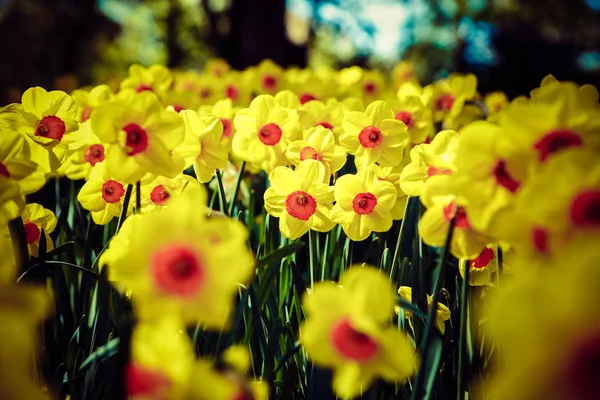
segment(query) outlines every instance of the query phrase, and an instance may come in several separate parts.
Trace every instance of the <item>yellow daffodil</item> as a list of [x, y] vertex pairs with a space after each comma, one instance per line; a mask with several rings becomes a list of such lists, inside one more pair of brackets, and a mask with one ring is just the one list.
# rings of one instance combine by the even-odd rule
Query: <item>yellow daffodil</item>
[[0, 176], [5, 178], [18, 184], [23, 195], [27, 195], [38, 191], [46, 182], [46, 175], [39, 165], [31, 160], [31, 152], [26, 140], [23, 136], [15, 132], [8, 130], [2, 130], [0, 133]]
[[153, 65], [149, 67], [145, 67], [138, 64], [132, 64], [129, 69], [129, 76], [120, 83], [120, 87], [121, 91], [130, 89], [138, 93], [148, 91], [153, 92], [162, 100], [171, 86], [173, 81], [171, 74], [168, 68], [162, 65]]
[[23, 135], [22, 129], [28, 130], [28, 123], [24, 116], [23, 105], [14, 103], [0, 108], [0, 136], [7, 132], [19, 132], [26, 140], [29, 151], [29, 159], [39, 166], [38, 170], [32, 175], [36, 175], [36, 180], [46, 181], [48, 176], [55, 173], [60, 166], [64, 153], [64, 146], [55, 145], [51, 147], [44, 147], [33, 139], [33, 135]]
[[587, 242], [551, 262], [545, 261], [539, 268], [532, 268], [527, 260], [522, 260], [514, 268], [520, 272], [501, 286], [495, 296], [487, 296], [485, 307], [480, 313], [486, 322], [483, 326], [487, 343], [494, 343], [499, 349], [494, 365], [494, 373], [485, 388], [489, 398], [493, 400], [513, 399], [518, 400], [548, 399], [552, 400], [573, 399], [595, 399], [598, 394], [598, 380], [594, 370], [600, 351], [600, 319], [597, 312], [600, 305], [596, 290], [600, 275], [597, 247], [590, 248]]
[[400, 177], [400, 187], [404, 193], [410, 196], [420, 196], [426, 181], [433, 176], [443, 174], [452, 174], [456, 169], [454, 160], [455, 158], [460, 136], [456, 131], [446, 130], [438, 133], [430, 144], [421, 144], [416, 146], [410, 150], [410, 162], [402, 171]]
[[540, 87], [535, 89], [531, 93], [531, 98], [534, 102], [550, 104], [555, 103], [557, 99], [568, 99], [564, 105], [570, 108], [569, 112], [574, 112], [578, 109], [598, 108], [599, 94], [597, 89], [592, 85], [587, 84], [580, 86], [572, 82], [559, 82], [553, 75], [547, 75], [542, 81]]
[[248, 80], [247, 75], [236, 71], [229, 71], [221, 81], [222, 87], [219, 99], [223, 99], [226, 98], [231, 100], [236, 107], [247, 107], [251, 101], [250, 86], [246, 81]]
[[[451, 315], [449, 308], [445, 305], [439, 302], [438, 302], [436, 311], [435, 322], [435, 326], [443, 336], [445, 332], [445, 321], [449, 320]], [[412, 288], [407, 286], [401, 286], [398, 290], [398, 294], [404, 299], [409, 302], [413, 302], [412, 297]], [[410, 311], [404, 310], [404, 318], [408, 318], [410, 323], [412, 327], [412, 312]], [[432, 296], [427, 295], [428, 312], [431, 305], [432, 300]], [[395, 309], [397, 314], [399, 313], [400, 307], [396, 306]]]
[[550, 102], [533, 101], [513, 103], [502, 112], [499, 121], [503, 131], [503, 135], [524, 153], [521, 163], [529, 163], [533, 168], [547, 161], [555, 155], [570, 147], [581, 147], [598, 151], [600, 147], [600, 137], [596, 134], [600, 128], [600, 111], [597, 107], [579, 108], [577, 100], [574, 96], [557, 96]]
[[398, 101], [390, 101], [396, 119], [402, 121], [407, 126], [410, 144], [415, 145], [427, 142], [432, 139], [434, 132], [432, 113], [425, 103], [422, 99], [422, 89], [418, 84], [411, 82], [405, 82], [399, 89], [397, 93]]
[[217, 58], [210, 58], [206, 63], [204, 69], [205, 73], [212, 75], [218, 78], [223, 77], [231, 68], [227, 61], [225, 59]]
[[464, 278], [466, 268], [469, 268], [468, 284], [472, 286], [483, 286], [490, 282], [493, 273], [496, 272], [497, 266], [497, 260], [495, 250], [490, 247], [486, 247], [477, 257], [470, 259], [460, 259], [459, 264], [459, 270], [462, 277]]
[[393, 68], [391, 74], [391, 78], [394, 89], [399, 89], [404, 82], [411, 82], [416, 80], [413, 63], [406, 60], [404, 60], [397, 63]]
[[[339, 143], [339, 138], [343, 130], [342, 127], [342, 121], [344, 114], [347, 110], [346, 106], [335, 99], [330, 99], [326, 102], [322, 102], [317, 100], [306, 102], [298, 111], [299, 117], [300, 127], [305, 133], [307, 129], [319, 126], [329, 129], [334, 133], [336, 143]], [[306, 134], [303, 134], [304, 138], [306, 138]]]
[[83, 208], [91, 212], [92, 220], [99, 225], [104, 225], [110, 222], [114, 217], [118, 217], [122, 210], [124, 197], [126, 189], [124, 184], [113, 177], [109, 172], [105, 161], [95, 164], [92, 169], [88, 180], [83, 186], [79, 192], [77, 198]]
[[391, 107], [385, 101], [375, 101], [368, 106], [364, 113], [352, 111], [345, 114], [342, 124], [344, 131], [340, 138], [340, 145], [349, 153], [355, 155], [355, 162], [358, 168], [363, 168], [376, 162], [383, 166], [397, 166], [402, 160], [403, 148], [408, 145], [408, 133], [406, 125], [401, 121], [397, 120]]
[[286, 165], [285, 151], [289, 143], [296, 139], [295, 135], [298, 128], [297, 114], [277, 105], [275, 98], [269, 95], [260, 95], [253, 100], [249, 108], [243, 109], [237, 112], [234, 119], [234, 125], [236, 132], [232, 146], [234, 155], [240, 159], [253, 163], [268, 172], [272, 171], [277, 165]]
[[65, 93], [60, 91], [54, 91], [48, 92], [44, 89], [40, 87], [34, 87], [25, 91], [22, 97], [22, 114], [26, 124], [20, 127], [19, 131], [24, 134], [28, 135], [33, 141], [47, 148], [51, 148], [58, 145], [66, 134], [73, 132], [78, 129], [77, 114], [77, 106], [71, 97]]
[[333, 388], [338, 396], [345, 399], [357, 397], [368, 389], [375, 379], [380, 378], [393, 382], [403, 382], [415, 372], [418, 362], [417, 355], [406, 334], [389, 323], [395, 302], [395, 293], [388, 281], [387, 277], [373, 267], [350, 267], [346, 273], [340, 287], [333, 282], [323, 282], [316, 284], [311, 294], [304, 295], [302, 302], [308, 316], [304, 324], [300, 329], [300, 342], [317, 366], [333, 369]]
[[157, 399], [174, 400], [183, 398], [188, 389], [195, 360], [192, 344], [185, 331], [185, 326], [175, 316], [164, 315], [157, 319], [149, 321], [143, 321], [135, 327], [131, 340], [131, 359], [126, 367], [125, 376], [125, 383], [128, 394], [133, 400]]
[[386, 181], [392, 183], [396, 189], [397, 195], [396, 200], [391, 210], [390, 209], [393, 220], [399, 220], [403, 218], [404, 212], [408, 198], [406, 194], [400, 189], [400, 173], [405, 166], [401, 165], [394, 167], [382, 167], [376, 164], [374, 164], [369, 167], [365, 173], [372, 173], [380, 180]]
[[332, 229], [335, 224], [330, 219], [330, 212], [333, 202], [333, 191], [326, 182], [328, 178], [324, 165], [320, 162], [311, 159], [301, 162], [294, 171], [286, 167], [277, 167], [269, 175], [270, 186], [264, 193], [265, 207], [268, 213], [278, 218], [281, 234], [285, 237], [292, 239], [298, 238], [306, 233], [311, 229], [321, 232], [326, 232]]
[[427, 89], [431, 92], [429, 106], [433, 111], [434, 121], [437, 122], [444, 120], [458, 117], [462, 111], [466, 101], [474, 99], [477, 94], [477, 78], [472, 74], [462, 75], [453, 73], [450, 77], [436, 82]]
[[93, 133], [90, 122], [86, 121], [80, 125], [80, 129], [72, 134], [67, 136], [64, 141], [68, 147], [65, 158], [61, 166], [58, 170], [59, 174], [64, 175], [73, 180], [82, 179], [88, 179], [92, 169], [97, 163], [104, 161], [105, 157], [105, 144]]
[[93, 133], [108, 145], [104, 152], [109, 173], [121, 182], [132, 184], [137, 182], [147, 173], [172, 177], [180, 173], [183, 165], [176, 165], [170, 153], [183, 139], [185, 129], [182, 118], [176, 113], [165, 110], [154, 93], [150, 91], [145, 91], [138, 93], [128, 91], [120, 94], [112, 101], [104, 103], [96, 107], [90, 118]]
[[24, 285], [1, 285], [0, 294], [0, 335], [0, 341], [5, 344], [0, 347], [0, 395], [0, 399], [17, 399], [46, 400], [50, 398], [43, 393], [42, 389], [33, 378], [32, 371], [36, 368], [32, 355], [38, 353], [40, 344], [38, 340], [42, 322], [49, 312], [49, 300], [45, 289], [28, 287]]
[[520, 151], [506, 136], [498, 125], [485, 121], [474, 123], [462, 129], [455, 160], [457, 172], [455, 179], [457, 191], [469, 201], [469, 219], [476, 229], [496, 235], [510, 213], [514, 202], [514, 198], [527, 174]]
[[484, 103], [487, 109], [488, 117], [493, 116], [497, 114], [508, 105], [509, 101], [505, 93], [500, 91], [498, 91], [487, 94], [484, 99]]
[[[223, 125], [218, 118], [211, 114], [202, 117], [194, 111], [190, 110], [182, 110], [180, 114], [185, 124], [185, 136], [183, 141], [174, 149], [173, 153], [176, 157], [181, 156], [185, 160], [184, 165], [186, 168], [192, 163], [198, 180], [203, 183], [210, 181], [212, 178], [216, 169], [220, 169], [226, 167], [228, 156], [228, 149], [221, 140], [223, 133]], [[199, 143], [199, 153], [197, 151]]]
[[189, 188], [198, 187], [199, 181], [185, 174], [181, 174], [173, 178], [168, 178], [160, 176], [149, 176], [147, 180], [142, 180], [141, 191], [141, 203], [143, 212], [149, 211], [157, 207], [162, 207], [168, 204], [171, 198], [179, 195]]
[[220, 121], [223, 127], [221, 141], [229, 150], [235, 131], [233, 121], [234, 115], [238, 108], [233, 106], [233, 101], [228, 98], [217, 101], [213, 106], [202, 106], [199, 110], [199, 114], [202, 116], [211, 114], [217, 117]]
[[419, 233], [425, 243], [431, 246], [439, 247], [444, 245], [452, 218], [456, 217], [450, 252], [457, 258], [470, 258], [475, 257], [489, 244], [493, 242], [492, 238], [485, 234], [474, 229], [471, 224], [468, 213], [468, 204], [464, 198], [454, 194], [451, 175], [437, 175], [428, 179], [420, 199], [427, 209], [419, 221]]
[[84, 122], [88, 120], [95, 107], [105, 102], [112, 100], [114, 94], [108, 85], [99, 85], [94, 87], [89, 91], [81, 89], [75, 90], [71, 95], [77, 106], [79, 111], [79, 121]]
[[[204, 191], [199, 189], [187, 190], [179, 196], [172, 198], [168, 206], [145, 213], [127, 228], [123, 227], [113, 241], [123, 235], [127, 238], [117, 240], [113, 254], [108, 256], [110, 278], [120, 290], [131, 291], [135, 311], [140, 318], [147, 319], [159, 313], [169, 313], [180, 316], [186, 322], [200, 323], [205, 329], [227, 329], [234, 306], [234, 297], [238, 291], [238, 284], [246, 283], [254, 274], [253, 257], [246, 246], [247, 232], [244, 226], [235, 220], [220, 218], [206, 219], [206, 213], [201, 208], [206, 198]], [[169, 232], [169, 235], [157, 235], [156, 232]], [[223, 273], [222, 267], [227, 265], [227, 273]]]
[[54, 244], [50, 236], [56, 227], [57, 221], [55, 214], [51, 211], [36, 203], [26, 205], [21, 215], [25, 234], [25, 237], [30, 255], [34, 257], [38, 256], [42, 230], [44, 235], [46, 243], [46, 250], [48, 251], [54, 249]]
[[5, 223], [19, 216], [25, 207], [25, 198], [21, 191], [17, 182], [10, 180], [3, 176], [0, 176], [0, 222]]
[[586, 244], [591, 252], [595, 250], [597, 241], [600, 237], [600, 218], [598, 214], [600, 207], [600, 166], [596, 152], [571, 149], [554, 156], [528, 180], [516, 197], [514, 213], [511, 224], [507, 224], [507, 239], [518, 249], [545, 257], [557, 257], [577, 244]]
[[269, 94], [273, 95], [283, 89], [285, 84], [283, 71], [281, 67], [275, 64], [272, 60], [266, 59], [261, 62], [257, 67], [253, 84], [253, 87], [258, 93]]
[[363, 73], [362, 79], [359, 84], [362, 96], [367, 104], [379, 99], [391, 97], [388, 91], [388, 86], [385, 80], [385, 78], [381, 71], [377, 70], [364, 70]]
[[307, 129], [306, 134], [306, 139], [295, 141], [289, 144], [286, 151], [286, 156], [289, 162], [295, 166], [299, 165], [302, 161], [310, 159], [320, 161], [326, 168], [326, 177], [340, 170], [346, 162], [347, 156], [346, 151], [336, 144], [334, 135], [332, 131], [321, 126]]
[[342, 176], [335, 181], [334, 194], [336, 203], [331, 212], [331, 217], [333, 221], [340, 224], [346, 234], [351, 240], [358, 241], [364, 240], [373, 232], [385, 232], [391, 228], [393, 219], [391, 211], [395, 204], [398, 196], [395, 185], [387, 181], [378, 179], [371, 169], [366, 169], [356, 175], [348, 174]]

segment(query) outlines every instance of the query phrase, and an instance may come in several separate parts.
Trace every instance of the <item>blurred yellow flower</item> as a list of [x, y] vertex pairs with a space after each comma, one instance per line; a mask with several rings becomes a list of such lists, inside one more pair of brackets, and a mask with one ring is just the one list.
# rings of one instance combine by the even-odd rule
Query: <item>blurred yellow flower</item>
[[509, 101], [505, 93], [500, 91], [489, 93], [485, 96], [484, 101], [488, 113], [488, 117], [497, 114], [508, 105]]
[[433, 246], [440, 247], [444, 245], [452, 218], [456, 217], [450, 251], [456, 258], [471, 258], [477, 256], [488, 244], [493, 243], [494, 239], [482, 232], [475, 230], [471, 224], [468, 213], [468, 204], [464, 198], [454, 194], [451, 175], [437, 175], [428, 179], [420, 199], [427, 209], [419, 221], [419, 233], [426, 244]]
[[26, 139], [21, 135], [15, 132], [8, 130], [3, 130], [0, 134], [0, 176], [18, 184], [23, 195], [34, 193], [40, 189], [46, 182], [46, 175], [39, 165], [32, 161], [30, 148], [27, 143]]
[[397, 100], [390, 101], [396, 119], [404, 122], [407, 127], [410, 141], [410, 144], [415, 145], [431, 141], [434, 133], [434, 128], [432, 115], [432, 111], [428, 108], [426, 103], [423, 99], [423, 90], [417, 83], [411, 82], [405, 82], [399, 88], [397, 92]]
[[[239, 285], [247, 282], [255, 274], [252, 254], [246, 246], [247, 232], [244, 226], [237, 221], [226, 218], [212, 218], [206, 221], [206, 214], [201, 208], [206, 200], [205, 191], [197, 187], [171, 199], [168, 206], [149, 211], [120, 231], [113, 240], [119, 238], [113, 249], [112, 242], [109, 250], [114, 254], [108, 256], [110, 277], [120, 289], [132, 292], [135, 311], [140, 318], [147, 319], [161, 313], [170, 313], [180, 316], [186, 322], [200, 323], [205, 329], [227, 329]], [[169, 235], [156, 235], [156, 232], [169, 232]], [[223, 273], [223, 266], [227, 266], [227, 273]], [[120, 239], [120, 235], [126, 235], [126, 239]]]
[[95, 107], [105, 102], [112, 100], [114, 94], [108, 85], [103, 84], [94, 87], [90, 90], [78, 89], [74, 91], [71, 95], [77, 106], [79, 111], [79, 121], [84, 122], [88, 120]]
[[92, 169], [96, 164], [105, 160], [105, 145], [93, 132], [91, 128], [91, 124], [88, 120], [80, 125], [80, 129], [72, 134], [65, 137], [64, 142], [68, 147], [65, 158], [61, 166], [58, 170], [59, 175], [64, 175], [73, 180], [84, 179], [88, 179]]
[[164, 100], [164, 97], [172, 85], [173, 79], [169, 70], [169, 69], [162, 65], [153, 65], [149, 67], [145, 67], [138, 64], [132, 64], [129, 69], [129, 76], [120, 83], [120, 91], [131, 89], [138, 93], [148, 91], [153, 92], [157, 95], [159, 99]]
[[330, 212], [333, 202], [333, 190], [326, 182], [328, 178], [325, 167], [321, 162], [313, 160], [301, 161], [294, 171], [286, 167], [277, 167], [269, 175], [270, 187], [264, 192], [265, 208], [268, 213], [278, 218], [281, 234], [285, 237], [292, 239], [299, 238], [311, 229], [320, 232], [326, 232], [332, 229], [335, 224], [331, 221]]
[[331, 219], [335, 222], [340, 224], [346, 234], [351, 240], [358, 241], [364, 240], [373, 232], [384, 232], [390, 229], [393, 221], [391, 211], [395, 204], [398, 196], [395, 185], [385, 180], [379, 180], [372, 169], [361, 170], [357, 175], [347, 174], [342, 176], [335, 181], [334, 194], [336, 203], [331, 212]]
[[55, 214], [51, 211], [36, 203], [26, 205], [21, 215], [25, 234], [25, 237], [30, 255], [37, 258], [39, 249], [42, 231], [43, 231], [46, 243], [46, 250], [48, 251], [54, 249], [54, 244], [50, 236], [56, 227], [57, 221]]
[[[322, 102], [317, 100], [306, 102], [298, 111], [299, 116], [300, 128], [305, 132], [310, 128], [321, 126], [325, 128], [329, 129], [333, 132], [336, 142], [339, 143], [339, 138], [343, 130], [342, 127], [342, 121], [344, 114], [347, 110], [345, 105], [335, 99], [330, 99], [326, 102]], [[306, 140], [306, 133], [303, 135]]]
[[431, 93], [427, 96], [431, 99], [429, 105], [433, 112], [434, 121], [437, 122], [458, 117], [462, 111], [466, 101], [475, 99], [477, 92], [477, 78], [472, 74], [463, 75], [457, 74], [452, 74], [448, 78], [437, 81], [426, 89]]
[[396, 166], [402, 161], [402, 149], [408, 145], [408, 133], [406, 125], [401, 121], [395, 119], [394, 112], [388, 103], [378, 100], [368, 106], [364, 113], [355, 111], [346, 112], [342, 124], [344, 131], [340, 137], [340, 145], [349, 153], [355, 155], [355, 165], [360, 169], [376, 162], [383, 166]]
[[234, 116], [238, 108], [233, 106], [232, 100], [228, 98], [217, 101], [213, 106], [201, 106], [199, 110], [199, 115], [202, 116], [211, 114], [217, 117], [220, 121], [223, 127], [222, 132], [221, 141], [227, 149], [230, 149], [232, 140], [235, 133], [233, 123]]
[[284, 75], [282, 68], [269, 59], [265, 59], [257, 66], [253, 83], [253, 87], [258, 93], [265, 94], [273, 94], [273, 95], [283, 89], [285, 84]]
[[404, 193], [410, 196], [420, 196], [427, 179], [433, 176], [443, 174], [451, 175], [456, 169], [454, 160], [455, 158], [460, 136], [456, 131], [446, 130], [438, 133], [430, 144], [421, 144], [414, 147], [410, 150], [410, 158], [411, 162], [402, 170], [400, 177], [400, 187]]
[[90, 118], [93, 133], [100, 138], [103, 143], [107, 143], [105, 154], [106, 162], [109, 173], [119, 181], [133, 185], [147, 173], [172, 177], [181, 172], [183, 165], [176, 165], [170, 153], [183, 139], [185, 129], [182, 118], [176, 113], [165, 110], [154, 93], [150, 91], [144, 91], [137, 94], [132, 91], [126, 91], [116, 96], [114, 100], [102, 104], [96, 107]]
[[334, 369], [333, 388], [338, 396], [345, 399], [357, 397], [369, 387], [378, 377], [393, 382], [403, 382], [416, 371], [418, 360], [416, 353], [406, 334], [389, 323], [395, 303], [395, 293], [386, 276], [374, 268], [354, 266], [348, 269], [340, 286], [333, 282], [318, 282], [310, 295], [306, 294], [301, 301], [308, 316], [305, 322], [300, 329], [300, 342], [317, 366]]

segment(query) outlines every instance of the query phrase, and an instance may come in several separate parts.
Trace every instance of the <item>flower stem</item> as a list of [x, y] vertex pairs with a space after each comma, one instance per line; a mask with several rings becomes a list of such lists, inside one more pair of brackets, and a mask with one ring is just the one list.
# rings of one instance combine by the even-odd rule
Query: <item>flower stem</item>
[[18, 271], [22, 272], [25, 271], [28, 266], [29, 262], [29, 253], [25, 237], [25, 234], [22, 217], [18, 217], [14, 219], [9, 221], [8, 224], [9, 230], [14, 252], [16, 264], [21, 269]]
[[136, 214], [139, 214], [141, 211], [141, 183], [139, 180], [136, 184], [136, 205], [135, 210]]
[[242, 161], [234, 189], [229, 205], [229, 215], [233, 215], [234, 206], [237, 198], [238, 193], [240, 188], [244, 173], [246, 164], [246, 161]]
[[462, 400], [464, 397], [464, 391], [462, 387], [464, 351], [465, 343], [468, 338], [465, 333], [467, 328], [468, 293], [469, 285], [468, 287], [469, 273], [469, 262], [467, 262], [464, 269], [464, 275], [461, 287], [460, 310], [460, 321], [458, 343], [458, 354], [457, 377], [457, 387], [456, 400]]
[[133, 188], [133, 184], [128, 184], [125, 194], [123, 202], [123, 206], [118, 221], [116, 231], [115, 233], [118, 233], [126, 217], [128, 208], [132, 193]]
[[226, 196], [224, 188], [221, 174], [219, 170], [215, 170], [215, 173], [217, 178], [219, 194], [220, 210], [227, 216], [229, 216], [227, 207], [225, 206], [227, 205]]

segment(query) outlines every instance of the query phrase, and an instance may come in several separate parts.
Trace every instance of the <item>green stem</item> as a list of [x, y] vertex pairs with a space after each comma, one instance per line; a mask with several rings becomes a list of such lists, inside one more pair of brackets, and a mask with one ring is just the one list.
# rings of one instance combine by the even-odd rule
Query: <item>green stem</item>
[[458, 354], [457, 377], [457, 387], [456, 400], [462, 400], [464, 397], [464, 391], [462, 387], [464, 351], [465, 341], [469, 339], [465, 335], [467, 327], [466, 322], [467, 324], [468, 295], [469, 267], [469, 262], [467, 262], [464, 269], [464, 275], [461, 287], [460, 310], [460, 321], [458, 343]]
[[219, 170], [215, 170], [215, 174], [217, 178], [219, 194], [220, 210], [227, 216], [229, 216], [227, 207], [225, 206], [227, 205], [226, 196], [224, 188], [221, 174]]
[[141, 183], [139, 180], [136, 184], [136, 202], [135, 213], [138, 214], [141, 212]]
[[[438, 263], [436, 267], [435, 276], [433, 284], [433, 294], [422, 339], [418, 347], [422, 355], [424, 361], [427, 357], [427, 353], [429, 349], [429, 343], [433, 333], [434, 323], [437, 312], [437, 306], [441, 293], [440, 287], [443, 283], [445, 278], [446, 264], [450, 255], [450, 250], [456, 218], [455, 216], [450, 222], [448, 232], [443, 250]], [[429, 398], [428, 393], [422, 393], [422, 385], [427, 371], [423, 368], [427, 363], [423, 363], [416, 376], [411, 397], [412, 400]]]
[[405, 223], [411, 203], [414, 199], [409, 197], [406, 203], [402, 221], [401, 222], [400, 228], [397, 239], [392, 260], [389, 277], [391, 283], [393, 282], [395, 271], [396, 266], [399, 264], [399, 260], [398, 260], [401, 247], [402, 247], [404, 237]]
[[314, 234], [312, 230], [309, 230], [308, 235], [309, 233], [309, 260], [310, 276], [311, 290], [314, 286], [314, 272], [315, 274], [314, 268], [315, 264], [314, 255], [315, 251], [314, 246]]
[[233, 212], [236, 201], [241, 184], [243, 178], [244, 172], [245, 171], [246, 161], [242, 161], [234, 189], [229, 205], [229, 215], [233, 215]]
[[118, 233], [127, 215], [127, 212], [132, 193], [133, 188], [133, 184], [128, 184], [125, 194], [123, 202], [123, 206], [118, 221], [116, 231], [116, 233]]

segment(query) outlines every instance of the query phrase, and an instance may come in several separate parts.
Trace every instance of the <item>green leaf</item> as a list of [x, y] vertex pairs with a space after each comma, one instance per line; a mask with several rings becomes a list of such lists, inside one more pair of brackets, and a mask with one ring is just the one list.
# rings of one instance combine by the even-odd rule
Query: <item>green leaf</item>
[[73, 241], [69, 241], [61, 245], [46, 253], [46, 256], [48, 259], [59, 255], [66, 254], [70, 253], [73, 254], [75, 250], [75, 242]]
[[278, 261], [296, 252], [300, 249], [304, 247], [305, 243], [303, 242], [295, 242], [279, 248], [271, 252], [263, 257], [257, 261], [256, 268], [259, 269], [265, 266]]

